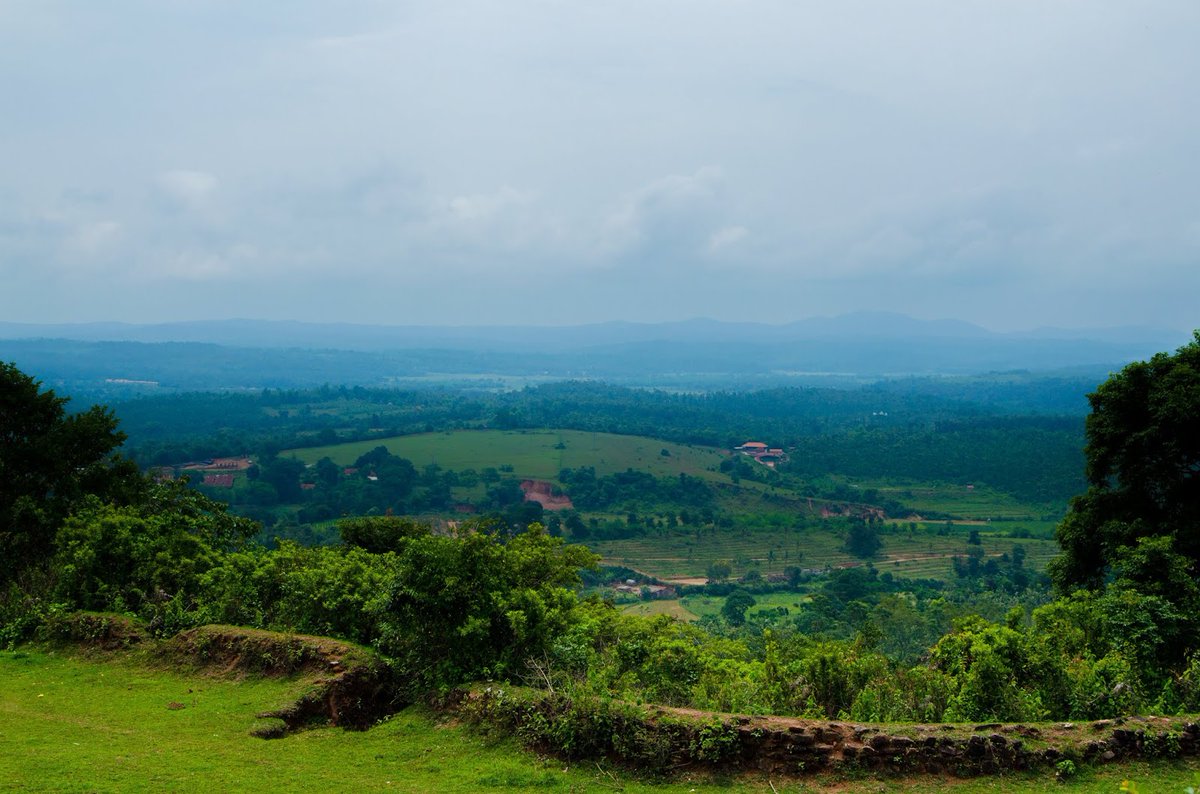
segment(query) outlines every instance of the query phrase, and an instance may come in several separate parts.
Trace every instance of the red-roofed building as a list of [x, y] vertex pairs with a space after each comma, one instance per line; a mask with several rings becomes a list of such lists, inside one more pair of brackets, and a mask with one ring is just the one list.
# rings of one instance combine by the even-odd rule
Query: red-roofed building
[[775, 464], [788, 461], [787, 455], [782, 448], [771, 448], [763, 442], [749, 441], [735, 448], [735, 451], [743, 454], [770, 468], [774, 468]]

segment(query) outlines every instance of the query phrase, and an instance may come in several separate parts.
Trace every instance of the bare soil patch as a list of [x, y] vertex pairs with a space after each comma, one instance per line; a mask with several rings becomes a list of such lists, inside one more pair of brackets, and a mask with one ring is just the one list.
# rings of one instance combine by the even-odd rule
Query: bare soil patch
[[537, 502], [546, 510], [555, 511], [569, 509], [573, 509], [573, 504], [570, 498], [564, 494], [555, 494], [553, 483], [537, 480], [523, 480], [520, 486], [524, 494], [525, 501]]

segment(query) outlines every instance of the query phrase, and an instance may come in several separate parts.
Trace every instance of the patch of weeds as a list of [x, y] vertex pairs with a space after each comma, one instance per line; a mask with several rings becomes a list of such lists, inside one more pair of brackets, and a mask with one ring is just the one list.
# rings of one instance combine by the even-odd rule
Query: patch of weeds
[[717, 764], [737, 753], [739, 748], [738, 741], [738, 731], [736, 726], [718, 721], [713, 721], [699, 728], [690, 747], [690, 755], [697, 760], [707, 763]]
[[482, 787], [526, 789], [543, 788], [554, 788], [559, 786], [560, 781], [556, 775], [550, 772], [544, 772], [540, 774], [521, 772], [509, 772], [489, 775], [478, 779], [477, 784]]
[[1144, 749], [1146, 754], [1152, 757], [1175, 758], [1181, 754], [1180, 735], [1177, 731], [1169, 731], [1165, 732], [1147, 735], [1144, 740]]

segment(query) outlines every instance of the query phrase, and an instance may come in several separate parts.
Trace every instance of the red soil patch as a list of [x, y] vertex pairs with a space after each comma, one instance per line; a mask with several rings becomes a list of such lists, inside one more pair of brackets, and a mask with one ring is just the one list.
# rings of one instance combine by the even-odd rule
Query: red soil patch
[[540, 503], [544, 509], [554, 511], [569, 509], [573, 509], [573, 505], [569, 497], [565, 495], [555, 495], [553, 485], [549, 482], [533, 480], [524, 480], [521, 485], [525, 500]]

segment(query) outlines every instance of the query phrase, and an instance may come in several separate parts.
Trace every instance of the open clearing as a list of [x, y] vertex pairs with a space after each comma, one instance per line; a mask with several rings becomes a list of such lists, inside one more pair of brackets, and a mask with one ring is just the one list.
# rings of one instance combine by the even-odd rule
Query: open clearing
[[660, 599], [629, 604], [622, 607], [622, 611], [627, 614], [632, 614], [644, 616], [669, 615], [683, 621], [690, 622], [698, 619], [699, 615], [689, 610], [680, 599]]
[[646, 437], [564, 430], [461, 430], [391, 437], [328, 446], [301, 448], [283, 452], [311, 465], [326, 455], [340, 465], [351, 465], [363, 454], [382, 445], [393, 454], [410, 460], [418, 467], [434, 463], [448, 470], [495, 468], [511, 465], [517, 477], [547, 480], [556, 479], [563, 468], [594, 466], [600, 476], [632, 468], [647, 471], [657, 476], [677, 476], [681, 473], [717, 481], [728, 481], [714, 470], [727, 453], [716, 448], [683, 445]]
[[[967, 780], [927, 777], [897, 780], [864, 777], [833, 779], [820, 776], [788, 781], [751, 776], [736, 780], [685, 777], [669, 783], [640, 782], [625, 771], [589, 762], [571, 764], [526, 753], [508, 742], [490, 742], [459, 726], [437, 723], [429, 713], [411, 707], [364, 733], [324, 727], [269, 741], [247, 736], [256, 713], [296, 697], [297, 681], [189, 677], [151, 668], [130, 659], [89, 659], [42, 650], [0, 653], [0, 789], [19, 791], [266, 791], [279, 790], [449, 792], [541, 790], [567, 792], [740, 792], [873, 791], [1036, 792], [1055, 786], [1049, 771]], [[1069, 787], [1072, 792], [1114, 792], [1125, 778], [1137, 780], [1143, 792], [1180, 791], [1195, 780], [1196, 762], [1121, 765], [1082, 770]]]

